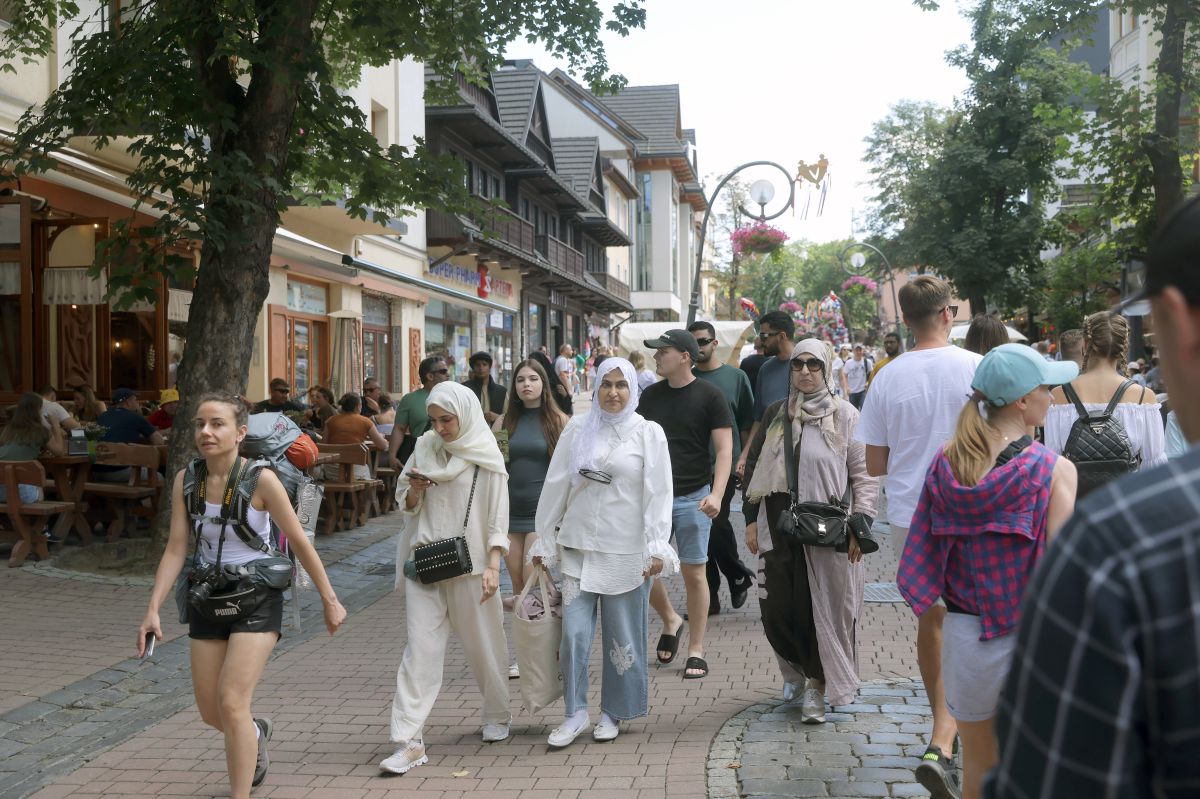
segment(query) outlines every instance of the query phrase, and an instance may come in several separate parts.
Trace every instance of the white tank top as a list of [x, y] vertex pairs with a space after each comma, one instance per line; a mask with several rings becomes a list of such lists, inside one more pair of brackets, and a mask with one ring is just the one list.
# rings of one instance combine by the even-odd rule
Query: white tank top
[[[226, 527], [224, 544], [221, 550], [221, 564], [239, 565], [264, 557], [264, 553], [245, 544], [238, 535], [232, 524]], [[216, 563], [218, 544], [220, 539], [221, 525], [205, 521], [201, 526], [201, 537], [199, 545], [199, 555], [202, 560], [211, 563]], [[247, 510], [247, 522], [250, 528], [268, 545], [270, 540], [271, 521], [269, 512], [265, 510], [257, 510], [251, 505]], [[216, 518], [220, 513], [221, 505], [205, 501], [205, 516]]]

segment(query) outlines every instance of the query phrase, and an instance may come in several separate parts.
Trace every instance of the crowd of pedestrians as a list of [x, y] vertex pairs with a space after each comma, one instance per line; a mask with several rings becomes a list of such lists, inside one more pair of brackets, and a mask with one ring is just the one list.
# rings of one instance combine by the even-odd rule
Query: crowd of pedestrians
[[[1119, 311], [1093, 314], [1050, 347], [1014, 344], [1000, 321], [978, 316], [960, 348], [949, 340], [956, 309], [949, 284], [926, 274], [910, 280], [897, 295], [910, 342], [889, 331], [877, 361], [860, 341], [841, 349], [811, 337], [796, 341], [793, 318], [778, 310], [760, 317], [753, 353], [737, 368], [717, 358], [717, 331], [706, 321], [658, 335], [628, 360], [598, 347], [587, 359], [564, 344], [553, 361], [542, 351], [516, 364], [510, 387], [495, 382], [491, 354], [475, 353], [466, 383], [450, 383], [444, 357], [426, 357], [417, 370], [422, 387], [393, 403], [375, 380], [338, 399], [322, 388], [303, 409], [280, 379], [254, 411], [299, 412], [331, 442], [371, 443], [399, 473], [398, 585], [406, 597], [406, 646], [398, 668], [384, 771], [402, 773], [427, 762], [424, 727], [438, 696], [451, 632], [459, 639], [481, 694], [481, 738], [489, 743], [510, 737], [509, 679], [523, 677], [510, 656], [504, 613], [538, 586], [541, 611], [560, 618], [561, 723], [548, 736], [550, 747], [566, 747], [588, 731], [597, 742], [617, 739], [625, 722], [647, 714], [651, 650], [660, 668], [674, 662], [686, 637], [682, 679], [704, 679], [706, 618], [721, 612], [721, 574], [736, 609], [756, 582], [764, 634], [777, 659], [784, 701], [800, 700], [803, 722], [822, 724], [828, 708], [855, 702], [865, 569], [883, 527], [898, 559], [897, 586], [917, 617], [916, 658], [934, 722], [915, 777], [936, 799], [1048, 796], [1186, 796], [1200, 783], [1200, 765], [1188, 754], [1200, 706], [1196, 622], [1200, 567], [1200, 459], [1186, 443], [1199, 437], [1200, 347], [1200, 200], [1193, 200], [1164, 226], [1149, 253], [1146, 292], [1153, 309], [1159, 353], [1147, 364], [1129, 360], [1129, 324]], [[272, 723], [252, 715], [250, 697], [281, 630], [281, 594], [265, 577], [253, 586], [256, 609], [233, 620], [207, 616], [200, 576], [224, 565], [251, 576], [284, 540], [317, 584], [330, 634], [346, 617], [278, 479], [264, 472], [244, 491], [238, 445], [248, 428], [245, 402], [211, 395], [200, 402], [191, 426], [200, 457], [174, 480], [171, 535], [138, 636], [139, 655], [161, 632], [159, 612], [175, 584], [181, 617], [188, 620], [196, 701], [204, 722], [225, 734], [231, 793], [241, 798], [266, 775]], [[0, 454], [62, 446], [52, 399], [30, 394], [0, 438]], [[75, 400], [80, 423], [122, 410], [129, 397], [115, 396], [109, 410], [80, 386]], [[589, 712], [589, 666], [597, 626], [602, 647], [599, 716]], [[730, 516], [740, 491], [752, 564], [741, 562]], [[673, 607], [663, 581], [679, 572], [686, 592], [686, 613]], [[573, 417], [573, 397], [591, 389], [591, 409]], [[648, 647], [650, 608], [662, 623], [656, 648]], [[510, 577], [513, 595], [500, 597], [502, 565]]]

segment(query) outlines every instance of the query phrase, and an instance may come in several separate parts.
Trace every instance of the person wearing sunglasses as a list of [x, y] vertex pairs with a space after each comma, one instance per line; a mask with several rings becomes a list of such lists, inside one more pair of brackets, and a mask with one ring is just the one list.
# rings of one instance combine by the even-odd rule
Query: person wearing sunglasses
[[560, 654], [565, 706], [564, 722], [551, 733], [547, 742], [555, 748], [567, 746], [591, 727], [588, 706], [588, 667], [599, 612], [604, 652], [600, 699], [601, 717], [593, 732], [593, 740], [608, 741], [618, 737], [620, 722], [648, 713], [647, 597], [653, 576], [678, 572], [679, 562], [669, 543], [672, 518], [672, 470], [664, 429], [636, 413], [639, 402], [636, 371], [628, 360], [610, 356], [599, 373], [591, 411], [569, 421], [553, 453], [537, 507], [535, 527], [538, 538], [529, 550], [534, 564], [562, 567], [563, 624]]
[[277, 377], [270, 381], [270, 394], [268, 398], [256, 403], [253, 407], [252, 413], [297, 411], [302, 413], [306, 409], [299, 403], [290, 399], [291, 389], [289, 384], [285, 379]]
[[[845, 549], [800, 545], [776, 530], [776, 521], [791, 504], [788, 471], [794, 463], [798, 501], [830, 503], [831, 498], [849, 498], [852, 530], [869, 529], [875, 513], [880, 482], [867, 473], [863, 444], [853, 439], [860, 413], [852, 404], [834, 394], [832, 383], [832, 348], [824, 342], [806, 338], [791, 350], [789, 397], [773, 404], [764, 416], [763, 426], [748, 447], [745, 500], [746, 542], [751, 552], [759, 556], [760, 600], [763, 627], [784, 677], [784, 700], [791, 700], [803, 690], [801, 721], [821, 724], [825, 718], [825, 699], [835, 706], [852, 703], [858, 689], [857, 640], [865, 590], [864, 551], [871, 550], [851, 531]], [[785, 452], [784, 426], [791, 424], [794, 452]]]
[[448, 366], [443, 356], [430, 356], [421, 361], [418, 368], [418, 374], [422, 387], [403, 396], [397, 404], [395, 417], [388, 447], [389, 465], [395, 469], [400, 469], [412, 453], [417, 438], [430, 428], [430, 420], [426, 410], [426, 400], [433, 387], [449, 378]]
[[[792, 338], [795, 332], [795, 323], [790, 315], [782, 311], [770, 311], [759, 318], [759, 339], [762, 343], [764, 354], [769, 357], [758, 369], [754, 386], [754, 420], [747, 440], [752, 440], [759, 430], [765, 409], [775, 402], [789, 395], [789, 362], [792, 349]], [[740, 476], [744, 471], [747, 452], [744, 448], [736, 462], [735, 472]]]

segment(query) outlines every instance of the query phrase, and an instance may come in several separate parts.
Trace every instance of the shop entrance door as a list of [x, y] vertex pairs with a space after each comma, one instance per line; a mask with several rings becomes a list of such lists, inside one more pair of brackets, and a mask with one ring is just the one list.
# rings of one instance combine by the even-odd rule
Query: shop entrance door
[[363, 325], [363, 361], [365, 378], [374, 378], [387, 393], [392, 393], [395, 388], [392, 382], [392, 360], [393, 356], [390, 332], [387, 328]]

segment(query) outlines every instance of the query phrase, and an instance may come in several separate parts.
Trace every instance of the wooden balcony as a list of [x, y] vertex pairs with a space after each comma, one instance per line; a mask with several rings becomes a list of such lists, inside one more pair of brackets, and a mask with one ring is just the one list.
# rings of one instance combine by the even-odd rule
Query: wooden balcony
[[547, 259], [554, 268], [577, 279], [582, 282], [584, 278], [584, 254], [552, 236], [544, 234], [535, 237], [535, 249]]
[[590, 276], [594, 279], [608, 292], [626, 302], [630, 302], [630, 290], [629, 286], [610, 274], [597, 272], [590, 272]]
[[[483, 232], [487, 237], [500, 241], [522, 252], [533, 253], [535, 249], [535, 239], [532, 225], [506, 209], [492, 206], [471, 219]], [[430, 244], [445, 244], [452, 245], [461, 241], [463, 237], [463, 221], [456, 215], [430, 208], [427, 215], [427, 239]]]

